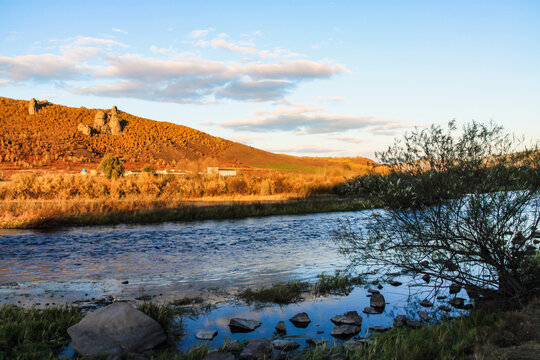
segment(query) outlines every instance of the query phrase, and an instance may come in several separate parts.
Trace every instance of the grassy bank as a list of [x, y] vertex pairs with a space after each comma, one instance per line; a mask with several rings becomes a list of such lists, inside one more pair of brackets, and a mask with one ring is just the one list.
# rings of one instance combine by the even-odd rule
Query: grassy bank
[[[518, 310], [507, 311], [475, 310], [472, 314], [418, 329], [394, 328], [387, 332], [370, 336], [365, 342], [350, 341], [342, 345], [310, 347], [296, 353], [288, 358], [303, 360], [320, 360], [329, 359], [332, 354], [347, 354], [350, 359], [411, 359], [536, 359], [540, 349], [540, 300], [534, 300], [527, 306]], [[4, 305], [0, 310], [0, 359], [54, 359], [69, 342], [69, 337], [66, 332], [67, 328], [80, 320], [83, 316], [78, 309], [65, 307], [42, 310]], [[181, 327], [182, 312], [171, 305], [144, 304], [138, 308], [161, 323], [170, 339], [176, 339], [182, 334]], [[145, 354], [147, 359], [176, 360], [201, 360], [209, 351], [209, 345], [197, 347], [180, 354], [174, 347], [172, 341], [169, 345]], [[229, 351], [226, 343], [218, 348], [223, 351]], [[238, 354], [238, 349], [233, 353]]]
[[367, 200], [328, 197], [326, 198], [309, 198], [269, 201], [225, 201], [210, 203], [201, 202], [193, 203], [183, 201], [143, 199], [74, 200], [54, 201], [30, 200], [17, 200], [0, 202], [0, 228], [10, 229], [35, 228], [49, 228], [65, 226], [107, 225], [125, 223], [157, 223], [171, 221], [187, 221], [217, 219], [233, 219], [274, 215], [303, 214], [323, 212], [350, 211], [374, 208], [377, 204]]

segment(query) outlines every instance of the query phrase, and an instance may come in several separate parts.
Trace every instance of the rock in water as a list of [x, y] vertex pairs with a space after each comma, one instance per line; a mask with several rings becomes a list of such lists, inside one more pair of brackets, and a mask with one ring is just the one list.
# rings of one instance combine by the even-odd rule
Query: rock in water
[[162, 328], [156, 321], [127, 303], [117, 302], [88, 314], [77, 324], [71, 327], [67, 331], [72, 340], [72, 347], [79, 354], [85, 356], [104, 354], [121, 356], [125, 352], [136, 352], [140, 353], [147, 351], [164, 342], [167, 338]]
[[94, 118], [94, 126], [96, 129], [100, 129], [106, 124], [107, 116], [102, 110], [99, 110], [96, 114]]
[[367, 307], [363, 309], [363, 313], [368, 314], [381, 314], [384, 310], [384, 308], [379, 308]]
[[267, 340], [263, 339], [251, 339], [243, 350], [240, 355], [240, 360], [261, 360], [270, 358], [271, 350], [271, 345]]
[[108, 124], [109, 127], [112, 135], [118, 135], [122, 133], [122, 127], [119, 119], [117, 115], [113, 114]]
[[320, 346], [324, 345], [325, 342], [327, 342], [327, 340], [317, 339], [309, 338], [311, 339], [307, 339], [306, 342], [308, 345], [315, 346]]
[[213, 340], [216, 335], [217, 337], [218, 331], [214, 330], [199, 330], [195, 335], [196, 338], [200, 340], [204, 340], [208, 341]]
[[350, 311], [342, 315], [338, 315], [333, 317], [331, 320], [334, 324], [339, 325], [352, 325], [361, 326], [362, 324], [362, 319], [356, 311]]
[[390, 284], [391, 285], [396, 287], [402, 285], [402, 282], [396, 281], [391, 281]]
[[80, 123], [78, 124], [77, 130], [87, 136], [90, 136], [92, 133], [92, 129], [90, 126]]
[[307, 313], [303, 312], [295, 315], [291, 318], [289, 319], [293, 324], [294, 326], [300, 328], [306, 328], [311, 321]]
[[284, 333], [286, 333], [286, 325], [284, 321], [279, 321], [276, 326], [275, 328], [277, 332]]
[[331, 332], [331, 336], [338, 338], [345, 339], [353, 336], [358, 334], [360, 332], [361, 328], [360, 326], [350, 325], [340, 325], [335, 327], [334, 327], [332, 331]]
[[274, 340], [272, 343], [273, 348], [278, 350], [287, 351], [292, 351], [296, 349], [300, 346], [300, 344], [294, 341], [288, 340]]
[[28, 106], [28, 111], [30, 115], [35, 115], [33, 114], [37, 113], [37, 103], [34, 97], [29, 101]]
[[228, 325], [232, 332], [249, 332], [253, 331], [261, 325], [262, 323], [256, 320], [252, 320], [239, 318], [233, 318], [229, 321], [229, 325]]
[[372, 294], [371, 298], [370, 299], [370, 306], [374, 308], [376, 308], [376, 310], [380, 309], [384, 309], [386, 304], [384, 296], [381, 294]]
[[432, 307], [433, 305], [434, 304], [427, 299], [425, 299], [420, 302], [420, 304], [421, 306], [426, 307]]

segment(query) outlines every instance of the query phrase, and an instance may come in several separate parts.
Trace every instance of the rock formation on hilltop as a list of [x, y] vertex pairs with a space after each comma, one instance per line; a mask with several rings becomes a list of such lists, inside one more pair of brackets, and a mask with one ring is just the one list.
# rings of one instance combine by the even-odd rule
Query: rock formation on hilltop
[[80, 123], [77, 130], [81, 132], [85, 135], [91, 135], [97, 133], [107, 135], [120, 135], [123, 129], [120, 120], [118, 116], [118, 110], [116, 106], [112, 106], [110, 113], [112, 113], [109, 115], [102, 110], [98, 110], [94, 118], [93, 127]]
[[28, 106], [28, 111], [30, 115], [35, 115], [33, 114], [37, 113], [38, 108], [37, 107], [37, 103], [35, 98], [33, 98], [29, 101]]

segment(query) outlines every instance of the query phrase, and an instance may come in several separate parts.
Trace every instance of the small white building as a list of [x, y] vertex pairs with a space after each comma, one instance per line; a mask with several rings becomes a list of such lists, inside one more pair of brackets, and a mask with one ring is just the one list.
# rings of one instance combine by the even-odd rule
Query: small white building
[[235, 169], [218, 169], [218, 175], [221, 176], [225, 177], [230, 176], [236, 176], [237, 174], [237, 170]]

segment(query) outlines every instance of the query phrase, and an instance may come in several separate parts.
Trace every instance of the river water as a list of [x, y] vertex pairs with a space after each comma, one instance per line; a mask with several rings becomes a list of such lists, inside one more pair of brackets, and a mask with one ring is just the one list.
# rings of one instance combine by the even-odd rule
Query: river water
[[[347, 219], [356, 226], [364, 226], [371, 211], [328, 213], [198, 222], [68, 228], [52, 232], [22, 231], [0, 231], [0, 302], [40, 306], [73, 302], [91, 303], [95, 300], [106, 297], [122, 300], [131, 300], [146, 295], [159, 303], [203, 293], [217, 301], [216, 308], [208, 313], [184, 320], [186, 335], [178, 345], [185, 349], [198, 343], [193, 334], [200, 329], [217, 329], [218, 337], [211, 343], [219, 346], [226, 339], [243, 339], [253, 337], [271, 337], [278, 320], [286, 320], [297, 312], [306, 311], [313, 321], [306, 329], [299, 329], [288, 323], [288, 335], [296, 339], [321, 338], [334, 341], [329, 334], [333, 325], [329, 320], [332, 316], [355, 310], [363, 316], [362, 336], [370, 326], [389, 326], [395, 315], [409, 312], [411, 317], [415, 317], [414, 307], [415, 299], [422, 298], [431, 290], [415, 286], [418, 281], [406, 275], [396, 278], [405, 284], [398, 287], [387, 285], [381, 290], [388, 304], [383, 315], [362, 315], [361, 310], [369, 305], [368, 286], [356, 288], [350, 295], [312, 298], [301, 303], [285, 306], [268, 306], [260, 308], [230, 302], [232, 292], [247, 286], [256, 287], [293, 279], [314, 281], [317, 274], [334, 272], [347, 266], [348, 262], [338, 251], [332, 240], [332, 231], [338, 227], [340, 221]], [[246, 317], [263, 321], [263, 326], [249, 334], [232, 334], [226, 326], [230, 317]], [[433, 309], [432, 316], [438, 316]]]

